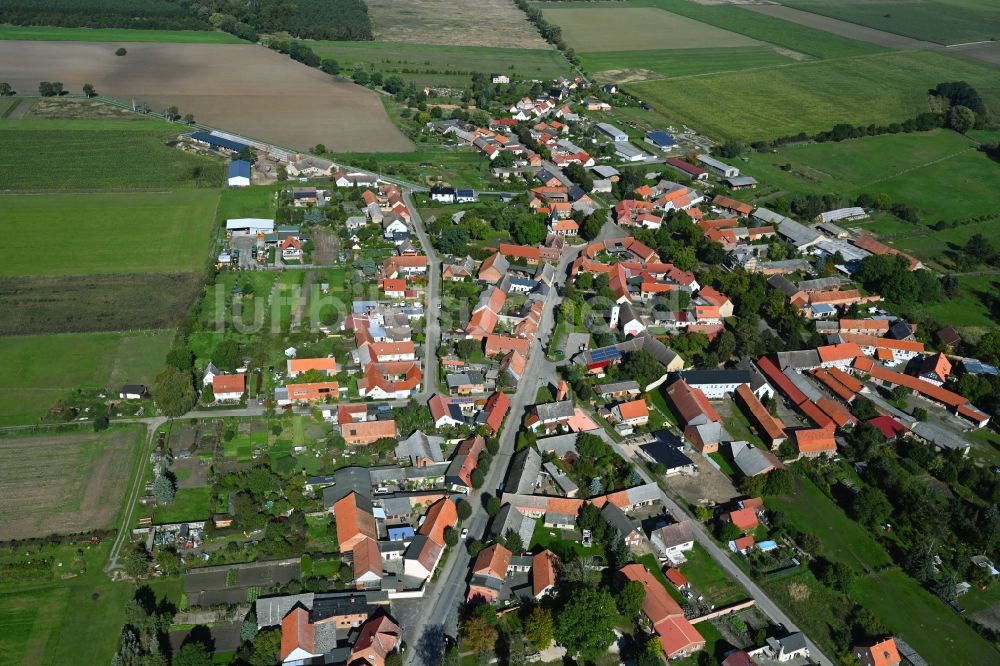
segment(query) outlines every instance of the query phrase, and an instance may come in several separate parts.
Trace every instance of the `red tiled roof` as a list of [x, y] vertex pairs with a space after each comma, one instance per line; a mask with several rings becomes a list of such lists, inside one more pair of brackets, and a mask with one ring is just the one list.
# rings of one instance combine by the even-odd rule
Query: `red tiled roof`
[[803, 429], [795, 431], [794, 434], [798, 448], [801, 453], [832, 452], [836, 452], [836, 444], [832, 430], [821, 428], [814, 429]]
[[506, 576], [506, 572], [512, 556], [512, 552], [500, 544], [494, 544], [481, 551], [475, 560], [472, 569], [473, 574], [480, 574], [490, 576], [500, 580], [504, 580]]
[[309, 612], [300, 605], [295, 607], [282, 619], [280, 655], [282, 662], [295, 650], [300, 649], [310, 654], [315, 652], [315, 626], [309, 622]]
[[554, 586], [556, 581], [555, 565], [557, 558], [554, 553], [548, 550], [544, 550], [532, 557], [532, 585], [534, 597], [538, 597], [543, 594]]
[[782, 373], [776, 363], [768, 357], [760, 357], [757, 362], [758, 368], [764, 373], [768, 380], [778, 388], [793, 404], [797, 405], [808, 400], [807, 396], [793, 384], [789, 378]]
[[781, 439], [785, 437], [783, 424], [770, 413], [759, 400], [747, 384], [743, 384], [737, 387], [736, 393], [742, 405], [744, 405], [755, 425], [771, 440]]
[[245, 391], [246, 379], [245, 375], [238, 374], [236, 375], [218, 375], [214, 376], [212, 381], [213, 393], [217, 394], [234, 393], [242, 393]]
[[427, 512], [425, 521], [420, 527], [418, 532], [439, 545], [444, 546], [444, 529], [457, 525], [457, 512], [455, 504], [449, 498], [444, 498], [433, 504]]
[[728, 518], [731, 523], [742, 531], [746, 531], [756, 528], [760, 524], [755, 510], [748, 507], [732, 511], [728, 514]]

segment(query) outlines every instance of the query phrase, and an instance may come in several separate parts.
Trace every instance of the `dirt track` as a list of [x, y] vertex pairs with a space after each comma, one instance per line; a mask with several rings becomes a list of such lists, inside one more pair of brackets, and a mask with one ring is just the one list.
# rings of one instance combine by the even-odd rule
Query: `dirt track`
[[136, 430], [122, 430], [109, 433], [71, 434], [0, 439], [0, 497], [4, 498], [0, 511], [0, 540], [45, 536], [54, 533], [70, 533], [110, 527], [121, 504], [133, 465], [133, 447], [136, 440]]
[[336, 151], [410, 151], [413, 145], [391, 123], [376, 93], [299, 64], [281, 54], [253, 45], [126, 43], [127, 55], [120, 57], [113, 55], [120, 43], [1, 41], [0, 62], [4, 62], [4, 80], [23, 93], [36, 93], [39, 81], [62, 81], [70, 92], [79, 92], [84, 83], [92, 83], [100, 94], [146, 103], [157, 110], [176, 105], [182, 114], [190, 113], [203, 122], [289, 147], [306, 149], [320, 142]]

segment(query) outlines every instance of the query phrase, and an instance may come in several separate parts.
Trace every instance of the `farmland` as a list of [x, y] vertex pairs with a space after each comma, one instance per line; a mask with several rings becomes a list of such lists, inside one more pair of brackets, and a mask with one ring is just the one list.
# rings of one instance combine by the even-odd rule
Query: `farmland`
[[[1000, 76], [988, 68], [930, 52], [899, 52], [884, 55], [802, 63], [777, 68], [701, 77], [630, 84], [625, 86], [630, 92], [660, 108], [668, 109], [673, 117], [715, 137], [731, 137], [746, 140], [768, 139], [790, 134], [828, 130], [837, 123], [863, 124], [900, 122], [927, 110], [926, 90], [940, 82], [962, 79], [977, 87], [989, 107], [1000, 108]], [[724, 105], [705, 105], [705, 99], [727, 99], [740, 102]], [[874, 106], [870, 100], [878, 98], [880, 103]]]
[[824, 59], [886, 52], [883, 47], [855, 40], [751, 11], [743, 7], [726, 4], [704, 4], [687, 0], [630, 0], [630, 4], [637, 6], [654, 7], [733, 32], [798, 53]]
[[107, 28], [76, 28], [45, 26], [28, 26], [0, 25], [0, 40], [53, 41], [141, 42], [159, 42], [201, 44], [205, 43], [242, 44], [246, 42], [231, 34], [219, 31], [167, 30], [142, 30]]
[[456, 46], [379, 42], [346, 42], [318, 41], [308, 44], [321, 57], [335, 59], [346, 73], [360, 66], [369, 71], [380, 72], [385, 76], [398, 75], [406, 81], [424, 85], [441, 85], [462, 87], [468, 84], [472, 73], [504, 73], [512, 78], [548, 80], [560, 76], [568, 76], [572, 71], [564, 57], [552, 48], [523, 49]]
[[[0, 222], [0, 230], [7, 236], [10, 255], [0, 268], [0, 276], [57, 275], [146, 272], [194, 271], [203, 269], [219, 191], [197, 190], [193, 191], [35, 195], [3, 195], [2, 200], [5, 213]], [[44, 222], [47, 236], [44, 253], [36, 253], [37, 237], [19, 232]]]
[[1000, 36], [1000, 7], [984, 5], [971, 6], [963, 2], [949, 2], [945, 0], [905, 0], [901, 1], [845, 0], [831, 3], [825, 0], [780, 0], [783, 5], [888, 32], [942, 44], [953, 44], [994, 39]]
[[565, 8], [546, 4], [544, 11], [545, 18], [560, 26], [565, 40], [570, 47], [581, 53], [606, 51], [643, 50], [662, 48], [682, 49], [703, 47], [707, 44], [712, 44], [713, 48], [724, 48], [756, 45], [756, 41], [743, 35], [651, 7], [610, 7], [606, 6]]
[[115, 57], [115, 43], [83, 42], [0, 41], [0, 60], [9, 64], [3, 77], [17, 90], [35, 90], [42, 80], [61, 80], [68, 90], [79, 90], [88, 82], [104, 95], [145, 103], [157, 110], [173, 105], [201, 121], [281, 145], [304, 149], [320, 142], [336, 150], [405, 151], [413, 146], [391, 123], [376, 93], [302, 65], [262, 46], [246, 44], [197, 44], [131, 43], [126, 57]]
[[181, 129], [177, 126], [162, 122], [139, 120], [5, 120], [0, 123], [0, 182], [4, 190], [112, 189], [134, 189], [197, 186], [217, 187], [223, 182], [224, 168], [221, 161], [186, 153], [165, 145], [165, 141], [176, 138]]
[[767, 46], [747, 46], [718, 49], [674, 49], [639, 51], [604, 51], [579, 54], [584, 69], [600, 80], [623, 83], [643, 80], [729, 72], [793, 64], [794, 60]]
[[11, 277], [0, 281], [0, 308], [12, 314], [0, 321], [0, 335], [31, 335], [45, 333], [75, 333], [166, 329], [176, 326], [187, 312], [191, 302], [198, 296], [202, 282], [198, 273], [139, 273], [58, 277]]
[[150, 385], [163, 366], [165, 356], [173, 340], [173, 332], [161, 332], [128, 334], [112, 333], [50, 335], [29, 335], [3, 338], [0, 348], [0, 426], [36, 422], [58, 399], [78, 388], [102, 388], [127, 382]]
[[523, 13], [510, 0], [482, 0], [472, 3], [461, 0], [408, 0], [405, 4], [389, 0], [367, 0], [377, 42], [395, 42], [423, 44], [541, 49], [549, 48]]
[[4, 540], [43, 536], [55, 533], [79, 532], [110, 527], [119, 509], [136, 458], [141, 447], [137, 446], [143, 435], [143, 429], [117, 427], [102, 433], [82, 432], [69, 434], [37, 435], [0, 439], [0, 492], [5, 499], [0, 511], [0, 539]]

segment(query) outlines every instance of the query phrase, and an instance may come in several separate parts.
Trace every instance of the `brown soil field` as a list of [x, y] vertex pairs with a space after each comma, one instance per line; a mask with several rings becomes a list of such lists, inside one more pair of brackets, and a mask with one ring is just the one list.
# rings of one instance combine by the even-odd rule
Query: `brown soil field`
[[72, 533], [110, 527], [120, 507], [135, 462], [134, 449], [137, 444], [137, 429], [122, 429], [101, 433], [80, 433], [21, 437], [0, 439], [0, 506], [0, 540], [40, 537], [55, 533]]
[[68, 91], [80, 91], [84, 83], [91, 83], [100, 94], [146, 103], [156, 110], [176, 105], [182, 114], [191, 113], [201, 122], [287, 147], [305, 149], [321, 142], [334, 151], [397, 152], [413, 150], [413, 145], [392, 123], [376, 93], [300, 64], [283, 55], [258, 45], [126, 43], [127, 56], [114, 56], [114, 50], [123, 44], [90, 42], [1, 41], [0, 62], [4, 62], [4, 78], [17, 90], [36, 91], [39, 81], [62, 81]]
[[521, 11], [509, 0], [368, 0], [369, 11], [375, 30], [376, 41], [427, 44], [538, 49], [551, 48], [540, 36]]

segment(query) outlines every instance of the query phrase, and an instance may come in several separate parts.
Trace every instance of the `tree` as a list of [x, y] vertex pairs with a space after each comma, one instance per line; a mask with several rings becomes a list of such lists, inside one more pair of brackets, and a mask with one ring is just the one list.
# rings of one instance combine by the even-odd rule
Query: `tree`
[[172, 503], [175, 497], [176, 490], [173, 481], [165, 474], [160, 474], [155, 479], [152, 486], [152, 493], [157, 502], [164, 504], [168, 504]]
[[123, 564], [126, 574], [133, 578], [140, 578], [146, 576], [149, 570], [149, 554], [143, 544], [133, 544], [131, 547], [127, 548], [123, 554]]
[[496, 516], [499, 512], [502, 507], [500, 499], [495, 496], [490, 496], [487, 500], [486, 504], [486, 508], [487, 514], [491, 517]]
[[359, 67], [355, 69], [351, 76], [352, 80], [355, 84], [365, 86], [370, 82], [370, 77], [366, 71]]
[[200, 642], [188, 642], [182, 646], [178, 652], [174, 657], [172, 662], [173, 666], [211, 666], [213, 662], [212, 656], [209, 652], [204, 644]]
[[96, 96], [96, 91], [93, 85], [89, 83], [83, 84], [82, 91], [88, 98]]
[[460, 633], [463, 640], [463, 645], [482, 655], [488, 654], [495, 647], [498, 637], [498, 632], [485, 618], [475, 616], [470, 618], [462, 625]]
[[975, 114], [970, 108], [961, 105], [951, 107], [948, 116], [948, 126], [952, 129], [960, 133], [965, 134], [975, 126], [976, 119]]
[[451, 527], [445, 528], [444, 537], [446, 545], [451, 546], [455, 546], [458, 542], [459, 538], [459, 534], [457, 530]]
[[11, 86], [8, 82], [0, 82], [0, 96], [9, 96], [13, 94], [13, 90]]
[[606, 590], [589, 587], [582, 587], [568, 594], [565, 605], [555, 621], [554, 632], [555, 639], [566, 648], [570, 656], [578, 656], [583, 660], [594, 660], [606, 651], [615, 639], [614, 629], [617, 612], [614, 601]]
[[190, 125], [194, 123], [195, 122], [195, 118], [193, 114], [189, 113], [186, 113], [183, 118], [183, 122]]
[[625, 584], [616, 597], [616, 601], [619, 611], [626, 617], [632, 619], [636, 619], [640, 614], [645, 597], [645, 587], [638, 581], [630, 580]]
[[119, 47], [115, 52], [115, 55], [121, 57], [119, 56], [124, 56], [127, 54], [127, 50], [123, 47]]
[[166, 109], [165, 115], [168, 120], [176, 120], [179, 116], [179, 110], [177, 106], [171, 106]]
[[666, 371], [663, 365], [651, 354], [644, 350], [638, 350], [627, 354], [619, 367], [619, 376], [634, 379], [644, 388], [661, 377]]
[[248, 661], [253, 666], [274, 666], [279, 660], [279, 650], [281, 642], [281, 633], [280, 629], [271, 628], [260, 631], [253, 640], [253, 650]]
[[166, 364], [182, 371], [189, 372], [194, 368], [194, 354], [189, 349], [181, 347], [177, 347], [168, 352], [166, 359]]
[[241, 626], [240, 633], [240, 641], [245, 642], [252, 641], [257, 633], [257, 619], [255, 613], [250, 612], [244, 620]]
[[471, 476], [471, 480], [473, 488], [477, 490], [482, 487], [485, 481], [485, 475], [481, 469], [477, 468], [472, 472]]
[[323, 59], [320, 65], [320, 69], [324, 72], [331, 75], [338, 75], [342, 71], [338, 61], [334, 59]]
[[828, 587], [847, 593], [854, 578], [854, 571], [848, 566], [841, 562], [832, 562], [821, 558], [817, 560], [817, 564], [820, 569], [819, 576], [820, 581]]
[[523, 626], [526, 638], [535, 650], [540, 652], [550, 646], [553, 639], [553, 622], [552, 615], [550, 611], [540, 606], [535, 606], [524, 621]]
[[873, 486], [865, 486], [853, 497], [851, 506], [852, 512], [859, 522], [871, 529], [882, 525], [891, 514], [893, 507], [883, 491]]
[[174, 417], [183, 415], [195, 405], [196, 397], [190, 374], [181, 371], [173, 367], [166, 369], [157, 376], [154, 382], [154, 395], [155, 403], [165, 415]]
[[520, 534], [512, 529], [508, 529], [500, 540], [499, 539], [500, 544], [516, 555], [524, 551], [524, 544]]
[[105, 414], [103, 414], [94, 419], [93, 426], [95, 432], [99, 432], [108, 429], [110, 422], [109, 417]]
[[211, 359], [212, 363], [220, 369], [226, 372], [233, 372], [242, 364], [243, 358], [241, 347], [239, 343], [234, 340], [226, 339], [217, 344], [213, 351]]
[[461, 499], [457, 501], [456, 506], [458, 518], [463, 521], [467, 519], [471, 516], [472, 512], [472, 508], [469, 502], [465, 500]]
[[516, 242], [523, 245], [536, 245], [540, 243], [545, 239], [547, 232], [545, 225], [535, 217], [524, 217], [516, 222], [513, 229], [513, 236]]

